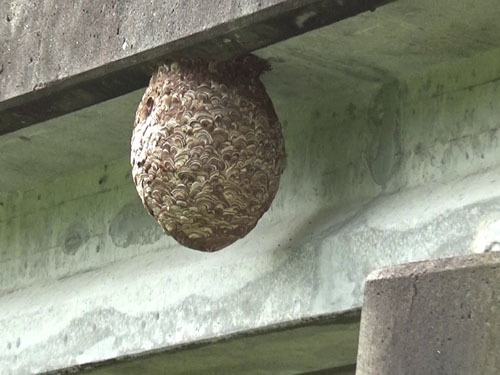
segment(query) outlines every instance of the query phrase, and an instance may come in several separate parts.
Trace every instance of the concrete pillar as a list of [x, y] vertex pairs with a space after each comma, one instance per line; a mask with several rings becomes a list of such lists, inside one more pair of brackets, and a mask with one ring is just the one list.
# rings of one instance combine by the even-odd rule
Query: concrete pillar
[[391, 375], [469, 375], [474, 374], [489, 375], [500, 374], [500, 253], [484, 253], [486, 254], [421, 262], [386, 268], [372, 273], [366, 281], [359, 345], [357, 375], [372, 375], [376, 374]]

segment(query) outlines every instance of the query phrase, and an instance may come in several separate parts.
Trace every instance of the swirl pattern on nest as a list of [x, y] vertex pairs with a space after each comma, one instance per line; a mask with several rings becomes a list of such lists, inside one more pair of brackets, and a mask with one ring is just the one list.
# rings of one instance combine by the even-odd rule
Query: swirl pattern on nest
[[271, 101], [258, 77], [269, 67], [265, 61], [252, 54], [229, 61], [222, 62], [185, 60], [161, 66], [153, 76], [137, 110], [131, 144], [131, 156], [132, 174], [137, 191], [145, 207], [165, 231], [184, 246], [203, 251], [214, 251], [224, 248], [245, 235], [254, 228], [260, 218], [269, 208], [278, 188], [280, 176], [283, 170], [285, 154], [280, 124]]

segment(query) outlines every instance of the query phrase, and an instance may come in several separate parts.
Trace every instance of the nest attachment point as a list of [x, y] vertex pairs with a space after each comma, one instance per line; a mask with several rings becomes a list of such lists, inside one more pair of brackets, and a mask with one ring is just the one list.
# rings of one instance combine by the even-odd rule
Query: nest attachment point
[[145, 207], [165, 231], [183, 245], [194, 249], [211, 252], [224, 248], [249, 233], [268, 209], [277, 191], [284, 164], [285, 153], [281, 127], [272, 103], [259, 77], [269, 67], [265, 61], [253, 55], [249, 55], [228, 61], [220, 62], [183, 59], [160, 67], [153, 76], [137, 110], [131, 144], [131, 157], [132, 173], [137, 191]]

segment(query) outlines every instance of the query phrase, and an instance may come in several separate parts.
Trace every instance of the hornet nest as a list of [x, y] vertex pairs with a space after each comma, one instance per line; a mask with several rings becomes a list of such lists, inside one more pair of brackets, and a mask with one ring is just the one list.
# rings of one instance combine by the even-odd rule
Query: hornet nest
[[166, 232], [183, 245], [194, 249], [211, 252], [224, 248], [244, 236], [254, 228], [260, 218], [268, 209], [277, 191], [284, 166], [285, 150], [280, 124], [271, 101], [259, 77], [268, 67], [267, 62], [253, 55], [248, 55], [228, 61], [206, 61], [185, 59], [161, 66], [153, 76], [137, 110], [131, 144], [131, 157], [132, 173], [136, 188], [144, 206]]

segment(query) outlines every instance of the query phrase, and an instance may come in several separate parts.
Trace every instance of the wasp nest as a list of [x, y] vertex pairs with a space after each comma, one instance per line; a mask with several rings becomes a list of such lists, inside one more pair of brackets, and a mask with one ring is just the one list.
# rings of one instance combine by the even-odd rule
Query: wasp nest
[[132, 174], [138, 192], [145, 207], [165, 231], [184, 246], [203, 251], [215, 251], [223, 248], [246, 235], [268, 209], [277, 191], [284, 162], [284, 145], [280, 124], [270, 99], [259, 77], [267, 68], [267, 63], [252, 55], [225, 62], [212, 62], [185, 60], [160, 67], [153, 76], [137, 110], [132, 138], [131, 153]]

